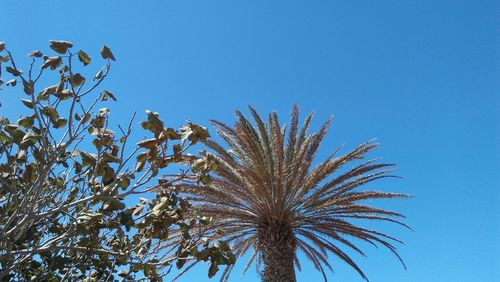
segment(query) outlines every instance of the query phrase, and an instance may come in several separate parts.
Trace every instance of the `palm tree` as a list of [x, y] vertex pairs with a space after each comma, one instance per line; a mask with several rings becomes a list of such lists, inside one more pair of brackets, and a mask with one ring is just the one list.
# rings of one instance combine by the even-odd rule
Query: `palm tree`
[[[376, 148], [378, 144], [368, 142], [343, 155], [338, 156], [338, 149], [324, 161], [313, 168], [315, 156], [332, 120], [331, 117], [317, 133], [307, 134], [313, 116], [312, 112], [299, 128], [299, 110], [297, 105], [292, 110], [288, 135], [284, 127], [280, 127], [276, 112], [270, 114], [267, 125], [253, 108], [249, 107], [255, 126], [240, 112], [236, 110], [237, 122], [233, 128], [218, 121], [211, 121], [220, 137], [229, 145], [229, 151], [212, 139], [205, 143], [215, 154], [217, 167], [210, 185], [198, 185], [194, 183], [177, 183], [176, 189], [199, 207], [202, 213], [213, 217], [212, 235], [230, 243], [237, 258], [243, 255], [249, 250], [254, 250], [245, 272], [255, 259], [262, 263], [261, 277], [264, 282], [296, 281], [294, 267], [301, 270], [297, 254], [301, 251], [322, 274], [326, 282], [325, 267], [331, 269], [327, 254], [334, 254], [352, 267], [367, 281], [367, 278], [360, 268], [341, 247], [348, 248], [362, 255], [363, 251], [350, 240], [356, 238], [374, 245], [381, 245], [389, 249], [404, 264], [391, 241], [401, 242], [395, 238], [380, 232], [355, 225], [349, 219], [358, 219], [388, 221], [410, 228], [398, 220], [402, 214], [369, 206], [363, 200], [385, 198], [404, 198], [408, 195], [373, 191], [358, 191], [358, 187], [375, 180], [393, 176], [388, 173], [394, 170], [392, 164], [377, 163], [377, 159], [367, 160], [355, 166], [350, 165], [352, 161], [364, 159], [366, 153]], [[232, 269], [230, 265], [223, 273], [221, 280], [227, 280]]]

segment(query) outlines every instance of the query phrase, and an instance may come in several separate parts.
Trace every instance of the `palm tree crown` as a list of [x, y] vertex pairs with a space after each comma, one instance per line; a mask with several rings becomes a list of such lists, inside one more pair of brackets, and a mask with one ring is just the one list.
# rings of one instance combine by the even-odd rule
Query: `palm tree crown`
[[[377, 163], [376, 159], [363, 161], [359, 164], [348, 166], [352, 161], [364, 159], [365, 154], [377, 147], [376, 143], [368, 142], [343, 155], [338, 155], [338, 149], [324, 161], [313, 168], [314, 158], [331, 122], [331, 117], [316, 133], [308, 134], [313, 114], [308, 115], [301, 128], [299, 124], [299, 111], [296, 105], [292, 111], [287, 134], [286, 127], [280, 127], [276, 112], [269, 115], [269, 120], [266, 124], [253, 108], [249, 107], [255, 126], [240, 112], [236, 110], [237, 122], [233, 128], [217, 121], [211, 121], [220, 137], [229, 145], [229, 151], [212, 139], [205, 143], [215, 154], [217, 167], [210, 185], [198, 185], [191, 183], [177, 183], [176, 189], [199, 207], [202, 213], [213, 217], [214, 221], [212, 227], [213, 235], [230, 243], [235, 254], [240, 257], [248, 251], [254, 250], [245, 272], [255, 259], [263, 264], [261, 275], [263, 281], [295, 281], [294, 267], [300, 270], [300, 264], [297, 255], [301, 251], [323, 275], [326, 282], [325, 267], [332, 269], [328, 259], [328, 254], [334, 254], [352, 267], [367, 281], [365, 274], [342, 248], [348, 248], [360, 254], [365, 255], [351, 240], [358, 239], [374, 245], [381, 245], [389, 249], [403, 263], [392, 243], [401, 241], [388, 235], [356, 225], [348, 220], [357, 219], [388, 221], [409, 227], [398, 220], [403, 215], [363, 204], [363, 200], [383, 198], [404, 198], [408, 195], [375, 191], [358, 191], [358, 187], [380, 178], [391, 177], [390, 172], [394, 170], [392, 164]], [[229, 266], [222, 275], [222, 280], [226, 280], [233, 266]]]

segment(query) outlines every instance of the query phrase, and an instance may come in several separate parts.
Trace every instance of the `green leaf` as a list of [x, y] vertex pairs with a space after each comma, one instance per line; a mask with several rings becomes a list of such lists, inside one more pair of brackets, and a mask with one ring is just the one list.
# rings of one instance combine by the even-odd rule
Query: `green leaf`
[[118, 183], [118, 184], [122, 190], [125, 190], [130, 184], [130, 179], [126, 177], [121, 177]]
[[11, 140], [10, 136], [3, 130], [0, 129], [0, 142], [10, 142]]
[[74, 96], [74, 94], [73, 90], [69, 89], [65, 89], [59, 92], [57, 92], [53, 95], [55, 96], [61, 100], [66, 100]]
[[110, 59], [114, 61], [116, 60], [113, 54], [110, 49], [110, 48], [105, 45], [101, 48], [101, 56], [105, 59]]
[[88, 122], [90, 119], [90, 114], [86, 113], [82, 116], [82, 118], [81, 122], [84, 123]]
[[89, 166], [95, 164], [97, 160], [97, 156], [93, 154], [85, 152], [80, 152], [80, 155], [82, 159], [82, 165], [85, 166]]
[[34, 148], [33, 153], [33, 155], [36, 161], [39, 162], [44, 162], [44, 157], [42, 153], [40, 148]]
[[110, 111], [109, 108], [102, 108], [100, 109], [99, 110], [99, 115], [102, 116], [107, 116], [105, 115], [109, 114]]
[[63, 77], [62, 76], [55, 90], [55, 93], [60, 93], [63, 89], [65, 85], [66, 79]]
[[109, 154], [110, 153], [104, 152], [102, 155], [102, 161], [108, 163], [119, 163], [120, 161], [121, 160], [117, 157]]
[[23, 80], [23, 89], [26, 94], [29, 95], [33, 94], [34, 90], [34, 82], [30, 80], [30, 81]]
[[131, 212], [124, 211], [119, 214], [120, 222], [120, 223], [126, 227], [127, 231], [131, 230], [130, 229], [130, 226], [133, 225], [133, 218]]
[[158, 113], [146, 110], [146, 112], [148, 116], [147, 124], [148, 124], [146, 129], [147, 129], [153, 132], [157, 137], [164, 129], [164, 123], [158, 117]]
[[142, 171], [142, 169], [143, 169], [146, 162], [144, 161], [138, 161], [135, 168], [135, 171], [138, 172]]
[[25, 132], [19, 129], [16, 129], [11, 132], [10, 131], [12, 139], [15, 144], [20, 144], [22, 141], [25, 135]]
[[204, 251], [197, 252], [195, 255], [196, 259], [200, 261], [205, 261], [209, 258], [210, 252], [209, 254], [208, 250], [202, 250]]
[[35, 51], [31, 51], [28, 55], [30, 57], [34, 57], [39, 58], [43, 56], [43, 53], [42, 52], [38, 50], [33, 50]]
[[102, 182], [104, 185], [108, 185], [112, 183], [116, 178], [116, 177], [114, 169], [108, 166], [107, 165], [104, 169], [104, 173], [102, 177]]
[[19, 163], [25, 163], [27, 161], [27, 157], [26, 150], [19, 150], [17, 156], [17, 160], [15, 160]]
[[183, 143], [187, 140], [189, 140], [191, 144], [195, 144], [200, 140], [204, 141], [210, 136], [208, 132], [207, 128], [194, 124], [190, 122], [189, 121], [188, 126], [185, 126], [181, 127], [181, 142]]
[[33, 126], [34, 122], [34, 118], [30, 117], [26, 117], [19, 119], [16, 123], [20, 126], [26, 128], [31, 128]]
[[137, 158], [136, 156], [138, 162], [145, 162], [147, 159], [147, 153], [145, 152], [143, 152], [139, 154], [138, 153]]
[[22, 71], [9, 66], [6, 69], [6, 71], [10, 73], [14, 76], [18, 76], [22, 74], [23, 73]]
[[94, 80], [97, 79], [101, 79], [103, 74], [103, 71], [101, 70], [99, 70], [96, 75], [95, 74]]
[[35, 173], [36, 165], [33, 163], [32, 163], [26, 166], [26, 168], [25, 173], [24, 171], [23, 177], [24, 181], [28, 183], [31, 183], [35, 177]]
[[20, 148], [26, 148], [34, 144], [38, 141], [40, 140], [41, 136], [30, 131], [31, 132], [26, 133], [23, 138], [19, 145]]
[[50, 67], [51, 70], [54, 70], [62, 64], [62, 62], [61, 57], [57, 56], [53, 56], [55, 57], [47, 57], [41, 67], [43, 68], [41, 69], [45, 69], [49, 67]]
[[71, 84], [73, 87], [77, 87], [81, 85], [85, 82], [85, 77], [84, 77], [79, 73], [77, 73], [70, 76], [69, 80]]
[[103, 136], [107, 136], [114, 135], [115, 133], [115, 132], [109, 129], [105, 128], [93, 128], [91, 132], [89, 133], [92, 135]]
[[174, 158], [177, 160], [181, 160], [179, 159], [183, 156], [181, 154], [183, 149], [181, 145], [177, 144], [176, 143], [173, 147], [174, 154]]
[[73, 47], [73, 45], [71, 42], [59, 40], [51, 40], [50, 43], [51, 43], [50, 48], [60, 54], [65, 54], [67, 51], [67, 49]]
[[67, 123], [67, 119], [61, 118], [60, 118], [56, 120], [57, 121], [53, 123], [53, 127], [57, 129], [60, 128], [64, 127]]
[[130, 272], [124, 269], [122, 269], [116, 274], [119, 276], [123, 278], [128, 278], [130, 277], [129, 273]]
[[144, 205], [137, 205], [133, 212], [133, 215], [137, 215], [141, 213], [141, 212], [144, 208]]
[[154, 138], [150, 139], [146, 139], [139, 142], [136, 144], [140, 147], [147, 148], [154, 148], [157, 144], [157, 140]]
[[111, 98], [113, 101], [117, 101], [116, 97], [110, 92], [107, 90], [103, 90], [102, 93], [102, 101], [105, 101], [109, 99], [107, 98]]
[[48, 87], [44, 89], [38, 94], [37, 99], [40, 100], [47, 100], [51, 94], [55, 93], [58, 87], [58, 85], [54, 85], [49, 87]]
[[167, 128], [161, 133], [164, 134], [168, 139], [173, 140], [177, 140], [181, 139], [181, 135], [178, 132], [171, 128]]
[[200, 224], [205, 225], [203, 226], [208, 226], [212, 221], [212, 219], [213, 218], [204, 216], [200, 218], [199, 217]]
[[217, 264], [216, 262], [212, 262], [209, 269], [208, 273], [208, 277], [211, 278], [217, 273], [219, 269]]
[[46, 116], [50, 119], [52, 123], [54, 123], [58, 120], [59, 116], [58, 112], [53, 108], [48, 106], [42, 108], [42, 114]]
[[0, 62], [7, 62], [11, 59], [10, 58], [9, 56], [0, 56]]
[[202, 183], [207, 186], [208, 186], [212, 183], [212, 179], [210, 175], [205, 173], [203, 173], [198, 177], [197, 181]]
[[6, 124], [4, 127], [4, 128], [7, 132], [11, 133], [16, 130], [19, 129], [19, 126], [14, 124]]
[[203, 170], [203, 168], [206, 164], [206, 161], [203, 159], [198, 159], [194, 161], [191, 166], [191, 171], [192, 169], [193, 173], [197, 173]]
[[86, 66], [91, 63], [91, 59], [88, 55], [87, 53], [82, 50], [79, 50], [78, 53], [78, 59], [82, 62], [84, 66]]
[[34, 107], [34, 105], [32, 101], [27, 99], [21, 99], [21, 102], [27, 107], [31, 109], [35, 108]]

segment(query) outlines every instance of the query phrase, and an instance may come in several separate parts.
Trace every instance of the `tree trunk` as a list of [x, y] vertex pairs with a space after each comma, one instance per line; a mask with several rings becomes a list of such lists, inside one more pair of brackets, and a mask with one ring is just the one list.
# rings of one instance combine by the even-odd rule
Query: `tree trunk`
[[293, 233], [289, 230], [284, 230], [280, 228], [268, 228], [264, 233], [262, 229], [259, 235], [259, 248], [261, 252], [264, 268], [261, 274], [262, 282], [295, 282], [296, 280], [294, 268], [294, 263], [295, 247]]

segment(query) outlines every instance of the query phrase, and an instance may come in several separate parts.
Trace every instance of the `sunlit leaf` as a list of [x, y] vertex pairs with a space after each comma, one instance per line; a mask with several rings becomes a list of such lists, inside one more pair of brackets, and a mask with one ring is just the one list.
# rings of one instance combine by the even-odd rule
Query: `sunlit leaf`
[[137, 215], [141, 213], [141, 212], [144, 208], [144, 205], [137, 205], [133, 212], [133, 215]]
[[110, 111], [109, 108], [103, 108], [99, 109], [99, 114], [100, 116], [104, 116], [108, 115]]
[[113, 54], [110, 49], [110, 48], [105, 45], [101, 48], [101, 56], [105, 59], [110, 59], [114, 61], [116, 60]]
[[114, 135], [115, 133], [114, 131], [106, 128], [92, 128], [94, 129], [90, 132], [92, 136], [93, 135], [102, 136], [107, 136]]
[[20, 126], [26, 128], [31, 128], [33, 126], [34, 122], [34, 118], [30, 117], [26, 117], [19, 119], [16, 123]]
[[18, 76], [22, 74], [23, 72], [20, 70], [14, 68], [10, 66], [8, 66], [7, 68], [6, 66], [6, 71], [10, 73], [14, 76]]
[[28, 55], [30, 57], [34, 57], [39, 58], [43, 56], [43, 53], [42, 52], [38, 50], [33, 50], [35, 51], [31, 51]]
[[79, 73], [77, 73], [70, 76], [69, 80], [71, 84], [75, 87], [82, 85], [85, 81], [85, 77], [84, 77]]
[[21, 102], [27, 107], [31, 109], [33, 109], [34, 105], [32, 101], [27, 99], [21, 99]]
[[78, 59], [82, 62], [84, 66], [86, 66], [91, 63], [91, 59], [88, 55], [87, 53], [82, 50], [79, 50], [78, 53]]
[[102, 181], [103, 185], [108, 185], [112, 183], [116, 178], [114, 169], [108, 166], [106, 166], [104, 170], [104, 175], [103, 173]]
[[48, 87], [42, 90], [37, 97], [38, 100], [47, 100], [51, 94], [55, 93], [57, 88], [58, 88], [58, 85], [54, 85], [49, 87]]
[[57, 90], [56, 93], [53, 95], [60, 99], [62, 100], [66, 100], [74, 96], [74, 94], [72, 90], [70, 89], [65, 89], [59, 92]]
[[139, 147], [148, 148], [152, 148], [156, 146], [157, 144], [157, 140], [154, 138], [150, 139], [143, 140], [137, 143], [137, 144]]
[[97, 160], [97, 156], [93, 154], [85, 152], [81, 151], [83, 152], [80, 152], [80, 155], [82, 159], [82, 165], [85, 166], [89, 166], [95, 164]]
[[50, 67], [51, 70], [54, 70], [62, 64], [62, 62], [61, 57], [57, 56], [53, 56], [55, 57], [47, 57], [41, 67], [44, 69]]
[[102, 101], [105, 101], [109, 99], [107, 98], [111, 98], [113, 101], [117, 101], [116, 97], [110, 92], [107, 90], [103, 90], [102, 93]]
[[29, 95], [33, 94], [34, 90], [34, 83], [35, 82], [31, 81], [22, 80], [23, 84], [23, 89], [26, 94]]
[[51, 40], [50, 43], [51, 43], [50, 48], [60, 54], [65, 54], [67, 51], [67, 49], [73, 47], [73, 45], [71, 42], [58, 40]]
[[67, 123], [67, 119], [61, 118], [57, 119], [53, 124], [53, 127], [59, 129], [57, 128], [61, 128], [64, 127]]
[[58, 112], [52, 107], [47, 106], [43, 108], [42, 107], [41, 113], [48, 117], [49, 117], [54, 124], [59, 117], [59, 116]]
[[96, 75], [95, 74], [94, 80], [97, 79], [101, 79], [103, 74], [103, 71], [101, 70], [99, 70]]

